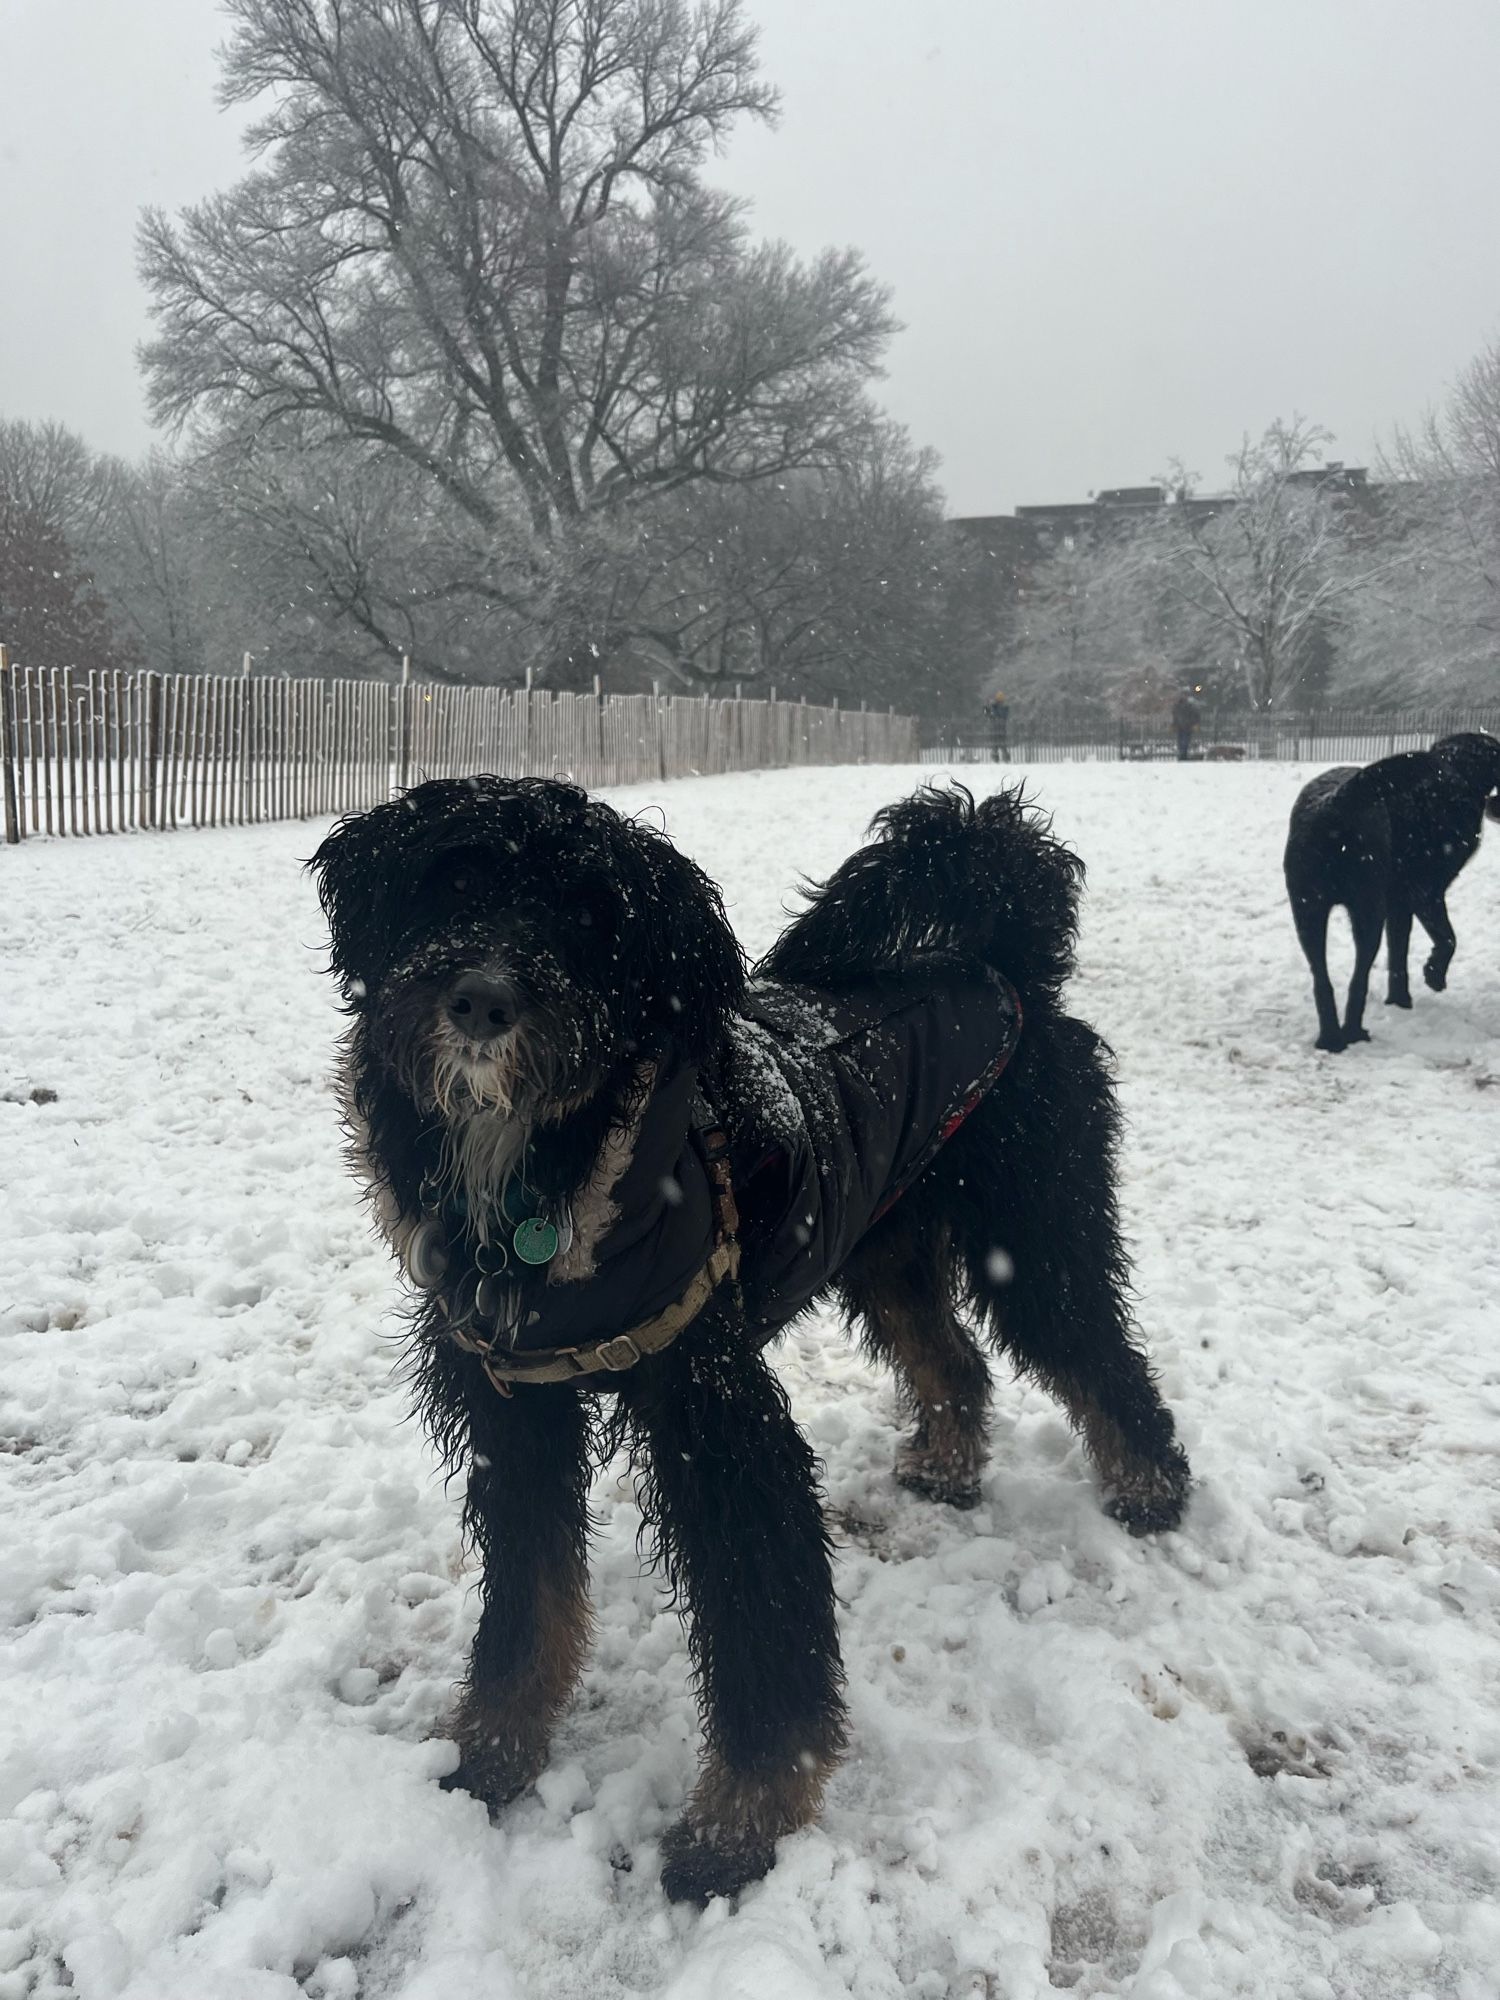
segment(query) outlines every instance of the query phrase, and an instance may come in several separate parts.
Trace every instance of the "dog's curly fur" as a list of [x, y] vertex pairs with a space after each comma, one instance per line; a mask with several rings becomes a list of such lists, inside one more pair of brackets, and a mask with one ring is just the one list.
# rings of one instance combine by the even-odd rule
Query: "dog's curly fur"
[[[1335, 1053], [1370, 1038], [1363, 1019], [1371, 971], [1384, 929], [1387, 940], [1387, 1005], [1411, 1008], [1407, 949], [1414, 916], [1433, 943], [1422, 974], [1431, 991], [1443, 992], [1457, 942], [1445, 903], [1447, 889], [1478, 848], [1485, 817], [1500, 818], [1500, 740], [1482, 732], [1462, 732], [1437, 740], [1428, 751], [1402, 752], [1361, 767], [1337, 767], [1310, 781], [1293, 804], [1283, 869], [1297, 933], [1312, 972], [1319, 1029], [1316, 1048]], [[1334, 906], [1347, 907], [1355, 938], [1355, 964], [1341, 1024], [1327, 965], [1327, 926]]]
[[[436, 781], [338, 826], [313, 860], [349, 1012], [343, 1071], [353, 1151], [388, 1239], [408, 1258], [427, 1188], [501, 1177], [525, 1151], [527, 1184], [560, 1201], [585, 1197], [662, 1064], [695, 1064], [721, 1123], [753, 1155], [760, 1109], [737, 1094], [727, 1036], [745, 995], [746, 971], [714, 885], [661, 835], [560, 781]], [[871, 1352], [892, 1366], [913, 1423], [896, 1471], [909, 1490], [961, 1507], [975, 1503], [985, 1454], [990, 1370], [970, 1324], [1059, 1398], [1094, 1456], [1114, 1515], [1138, 1533], [1175, 1525], [1187, 1494], [1188, 1466], [1133, 1334], [1113, 1188], [1117, 1117], [1103, 1045], [1060, 1007], [1072, 954], [1081, 866], [1015, 790], [976, 802], [959, 789], [928, 789], [880, 814], [874, 839], [818, 889], [760, 968], [776, 981], [829, 990], [899, 970], [919, 954], [959, 952], [1001, 971], [1020, 991], [1026, 1026], [1007, 1072], [836, 1275], [837, 1291]], [[536, 1777], [587, 1646], [588, 1493], [592, 1463], [623, 1436], [636, 1462], [643, 1513], [686, 1616], [707, 1741], [699, 1783], [663, 1850], [667, 1893], [703, 1901], [763, 1874], [779, 1837], [811, 1819], [847, 1736], [830, 1562], [815, 1459], [728, 1283], [673, 1346], [598, 1387], [525, 1385], [503, 1398], [447, 1332], [441, 1287], [415, 1308], [411, 1347], [419, 1401], [439, 1450], [469, 1476], [464, 1522], [481, 1560], [482, 1612], [455, 1722], [462, 1760], [454, 1781], [497, 1807]], [[476, 970], [506, 978], [517, 1018], [492, 1047], [458, 1047], [443, 1008], [456, 982]], [[755, 1282], [754, 1226], [742, 1245], [746, 1292]]]

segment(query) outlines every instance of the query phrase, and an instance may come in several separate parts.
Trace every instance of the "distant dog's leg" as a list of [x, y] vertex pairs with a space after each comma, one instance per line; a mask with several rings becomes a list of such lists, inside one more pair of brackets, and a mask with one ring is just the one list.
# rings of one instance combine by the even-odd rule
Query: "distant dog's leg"
[[1409, 983], [1408, 960], [1412, 910], [1404, 903], [1393, 900], [1388, 907], [1386, 923], [1387, 955], [1387, 989], [1386, 1004], [1408, 1009], [1412, 1006]]
[[1444, 895], [1440, 891], [1435, 897], [1416, 906], [1415, 914], [1432, 941], [1433, 948], [1423, 967], [1423, 977], [1429, 988], [1437, 993], [1446, 989], [1447, 970], [1456, 950], [1456, 935], [1448, 916]]
[[1371, 894], [1354, 902], [1349, 907], [1355, 947], [1355, 966], [1347, 997], [1343, 1036], [1346, 1045], [1370, 1040], [1370, 1035], [1362, 1024], [1369, 980], [1380, 945], [1385, 922], [1384, 898]]
[[1134, 1533], [1175, 1527], [1186, 1501], [1191, 1474], [1172, 1419], [1133, 1336], [1126, 1303], [1127, 1263], [1118, 1233], [1112, 1176], [1117, 1114], [1099, 1039], [1080, 1022], [1064, 1019], [1027, 1025], [1014, 1067], [939, 1157], [936, 1179], [945, 1189], [973, 1296], [998, 1341], [1017, 1364], [1060, 1399], [1082, 1436], [1109, 1493], [1109, 1511]]
[[1319, 1030], [1315, 1048], [1338, 1053], [1344, 1046], [1344, 1035], [1339, 1023], [1337, 1003], [1327, 969], [1326, 939], [1330, 908], [1327, 904], [1315, 905], [1294, 900], [1292, 907], [1297, 934], [1312, 972]]
[[847, 1313], [860, 1322], [866, 1347], [896, 1372], [901, 1394], [915, 1421], [913, 1435], [898, 1451], [896, 1477], [907, 1488], [961, 1509], [976, 1505], [987, 1444], [991, 1380], [987, 1359], [953, 1309], [947, 1236], [940, 1223], [928, 1232], [918, 1226], [916, 1203], [910, 1198], [898, 1206], [860, 1245], [839, 1277]]
[[461, 1749], [461, 1765], [447, 1782], [497, 1806], [524, 1788], [545, 1765], [552, 1728], [580, 1672], [588, 1638], [587, 1575], [589, 1410], [582, 1395], [567, 1386], [522, 1386], [506, 1399], [480, 1377], [470, 1394], [470, 1471], [464, 1524], [482, 1560], [482, 1611], [453, 1729]]
[[670, 1897], [704, 1903], [763, 1875], [772, 1864], [776, 1840], [814, 1818], [845, 1734], [830, 1548], [820, 1506], [815, 1458], [794, 1422], [780, 1384], [739, 1325], [712, 1311], [675, 1348], [635, 1369], [621, 1387], [643, 1460], [642, 1503], [673, 1586], [685, 1603], [706, 1737], [703, 1767], [687, 1809], [664, 1842], [663, 1886]]

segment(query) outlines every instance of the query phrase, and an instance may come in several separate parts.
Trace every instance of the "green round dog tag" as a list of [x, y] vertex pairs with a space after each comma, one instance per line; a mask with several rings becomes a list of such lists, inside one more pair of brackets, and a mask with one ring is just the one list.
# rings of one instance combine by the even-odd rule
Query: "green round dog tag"
[[540, 1217], [530, 1217], [520, 1223], [514, 1234], [513, 1245], [517, 1256], [526, 1264], [535, 1266], [547, 1263], [556, 1255], [559, 1245], [559, 1235], [555, 1225]]

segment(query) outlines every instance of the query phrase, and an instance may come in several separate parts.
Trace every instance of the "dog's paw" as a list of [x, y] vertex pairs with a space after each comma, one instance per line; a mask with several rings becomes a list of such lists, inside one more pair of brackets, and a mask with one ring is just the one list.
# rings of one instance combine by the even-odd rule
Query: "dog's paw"
[[1341, 1030], [1332, 1033], [1320, 1034], [1314, 1045], [1316, 1050], [1332, 1053], [1341, 1052], [1345, 1046], [1345, 1039]]
[[1372, 1039], [1368, 1030], [1362, 1026], [1354, 1029], [1346, 1029], [1344, 1035], [1344, 1043], [1346, 1047], [1359, 1043], [1367, 1043]]
[[1435, 992], [1443, 992], [1447, 986], [1446, 972], [1429, 961], [1423, 966], [1423, 978], [1428, 987]]
[[981, 1493], [978, 1483], [965, 1483], [946, 1478], [934, 1471], [898, 1463], [895, 1473], [897, 1483], [904, 1489], [922, 1497], [962, 1511], [971, 1510], [979, 1504]]
[[1105, 1512], [1136, 1537], [1173, 1530], [1180, 1525], [1190, 1491], [1191, 1475], [1186, 1456], [1175, 1449], [1170, 1463], [1153, 1467], [1143, 1476], [1127, 1486], [1121, 1485], [1111, 1492], [1105, 1504]]
[[485, 1805], [493, 1816], [528, 1788], [544, 1766], [545, 1758], [502, 1753], [494, 1747], [465, 1748], [456, 1769], [439, 1780], [440, 1790], [467, 1793]]
[[1409, 990], [1404, 990], [1389, 992], [1386, 997], [1385, 1004], [1409, 1010], [1413, 1007], [1413, 1003]]
[[1106, 1502], [1105, 1512], [1136, 1538], [1171, 1531], [1180, 1525], [1185, 1505], [1184, 1498], [1146, 1500], [1130, 1495], [1116, 1494]]
[[729, 1897], [766, 1874], [774, 1863], [774, 1844], [721, 1846], [709, 1842], [688, 1818], [676, 1822], [663, 1838], [661, 1880], [664, 1893], [671, 1901], [692, 1903], [701, 1908], [715, 1897]]
[[956, 1468], [946, 1464], [931, 1450], [918, 1445], [908, 1444], [899, 1450], [894, 1470], [897, 1483], [907, 1491], [962, 1511], [972, 1510], [981, 1499], [978, 1470]]

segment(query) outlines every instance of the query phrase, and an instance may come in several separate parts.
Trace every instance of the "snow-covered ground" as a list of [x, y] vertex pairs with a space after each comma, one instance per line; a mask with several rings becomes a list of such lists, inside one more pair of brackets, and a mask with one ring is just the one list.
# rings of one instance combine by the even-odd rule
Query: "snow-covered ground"
[[[614, 1472], [597, 1489], [596, 1646], [544, 1781], [491, 1828], [477, 1803], [439, 1791], [442, 1717], [472, 1616], [455, 1515], [392, 1376], [395, 1282], [343, 1172], [327, 1073], [335, 1020], [314, 896], [298, 870], [316, 827], [30, 845], [0, 856], [0, 1490], [0, 2000], [283, 2000], [627, 2000], [931, 2000], [1076, 1995], [1495, 2000], [1500, 1980], [1500, 838], [1494, 833], [1452, 897], [1461, 947], [1449, 994], [1374, 1016], [1371, 1046], [1324, 1058], [1278, 875], [1284, 817], [1305, 769], [1087, 766], [1039, 769], [1033, 783], [1091, 867], [1077, 1005], [1116, 1045], [1130, 1126], [1124, 1171], [1143, 1322], [1200, 1482], [1182, 1533], [1138, 1544], [1109, 1523], [1061, 1415], [1039, 1392], [1003, 1385], [984, 1505], [959, 1517], [893, 1486], [893, 1396], [826, 1318], [795, 1337], [779, 1364], [821, 1455], [836, 1529], [854, 1743], [819, 1826], [787, 1841], [767, 1882], [702, 1915], [663, 1902], [655, 1845], [689, 1785], [696, 1736], [680, 1629], [635, 1563], [636, 1509]], [[745, 940], [763, 946], [799, 871], [825, 872], [913, 773], [863, 769], [696, 781], [656, 792], [673, 834], [721, 879]]]

